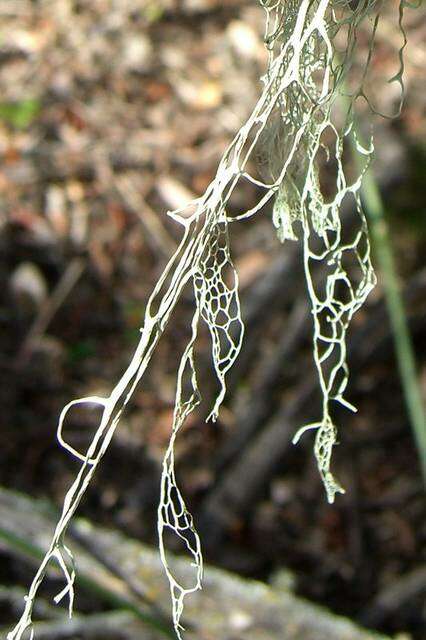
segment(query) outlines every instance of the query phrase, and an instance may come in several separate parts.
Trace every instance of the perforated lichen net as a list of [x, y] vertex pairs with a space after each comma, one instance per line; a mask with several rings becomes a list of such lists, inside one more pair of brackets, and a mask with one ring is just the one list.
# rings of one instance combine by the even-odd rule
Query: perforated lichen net
[[[215, 420], [226, 391], [226, 373], [238, 357], [244, 330], [238, 294], [238, 280], [229, 251], [228, 226], [262, 211], [273, 198], [273, 223], [281, 241], [301, 239], [308, 296], [311, 303], [314, 333], [313, 352], [323, 398], [321, 419], [298, 430], [294, 442], [307, 430], [315, 430], [315, 455], [330, 503], [342, 488], [331, 472], [330, 464], [337, 431], [331, 415], [334, 401], [353, 409], [343, 396], [348, 382], [345, 339], [349, 322], [376, 282], [371, 264], [367, 227], [359, 197], [360, 182], [373, 150], [371, 141], [366, 149], [357, 140], [354, 125], [354, 104], [360, 97], [368, 101], [365, 84], [382, 3], [376, 0], [298, 0], [260, 1], [266, 13], [265, 41], [270, 60], [263, 81], [263, 91], [247, 122], [243, 125], [224, 154], [215, 177], [203, 195], [184, 209], [169, 214], [184, 227], [181, 243], [167, 265], [148, 302], [139, 343], [130, 364], [109, 397], [86, 397], [66, 405], [59, 419], [58, 439], [81, 463], [79, 472], [65, 498], [63, 509], [48, 550], [31, 585], [21, 618], [7, 640], [18, 640], [33, 634], [32, 615], [35, 597], [50, 562], [57, 562], [64, 573], [65, 586], [55, 601], [67, 596], [72, 614], [75, 572], [73, 555], [64, 542], [66, 530], [110, 442], [123, 411], [145, 371], [156, 346], [170, 318], [183, 288], [190, 283], [195, 293], [191, 337], [183, 353], [177, 376], [176, 402], [170, 442], [164, 458], [158, 519], [160, 553], [170, 585], [175, 633], [181, 638], [180, 622], [185, 596], [201, 587], [202, 559], [200, 540], [175, 479], [174, 446], [179, 429], [200, 401], [194, 348], [201, 319], [207, 324], [211, 335], [213, 361], [220, 388], [209, 417]], [[72, 407], [82, 403], [98, 405], [102, 411], [101, 421], [89, 449], [84, 453], [77, 452], [65, 440], [62, 433], [65, 417]], [[179, 537], [190, 557], [194, 573], [192, 585], [181, 584], [167, 555], [166, 533]], [[262, 194], [255, 207], [230, 219], [226, 208], [232, 193], [240, 182], [248, 180], [258, 186]], [[351, 73], [356, 70], [358, 31], [365, 20], [370, 21], [370, 39], [358, 82], [348, 90]], [[335, 174], [334, 193], [326, 199], [320, 180], [320, 153], [331, 159]], [[363, 161], [363, 169], [351, 181], [346, 177], [342, 155], [348, 142]], [[347, 232], [341, 206], [350, 200], [359, 222]], [[391, 79], [402, 84], [402, 52], [406, 42], [402, 26], [403, 10], [409, 3], [402, 1], [399, 6], [399, 24], [402, 35], [399, 72]], [[262, 179], [249, 173], [249, 160], [258, 158]], [[323, 272], [319, 280], [316, 274], [319, 263]]]

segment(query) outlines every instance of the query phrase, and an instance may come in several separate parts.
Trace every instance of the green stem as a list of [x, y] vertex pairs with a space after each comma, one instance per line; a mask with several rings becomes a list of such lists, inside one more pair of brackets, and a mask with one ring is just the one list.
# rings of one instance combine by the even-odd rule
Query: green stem
[[426, 486], [426, 419], [417, 375], [414, 351], [399, 283], [386, 215], [380, 192], [370, 167], [363, 177], [361, 193], [379, 267], [394, 343], [398, 367], [407, 410], [419, 456], [424, 485]]

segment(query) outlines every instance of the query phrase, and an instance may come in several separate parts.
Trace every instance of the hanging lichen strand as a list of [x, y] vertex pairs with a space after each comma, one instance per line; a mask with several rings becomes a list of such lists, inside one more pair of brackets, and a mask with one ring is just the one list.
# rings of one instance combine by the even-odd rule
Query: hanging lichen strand
[[[185, 596], [201, 587], [202, 557], [199, 538], [176, 481], [174, 465], [174, 445], [179, 429], [200, 401], [194, 348], [201, 319], [207, 324], [211, 334], [213, 362], [220, 389], [209, 416], [215, 421], [226, 390], [226, 374], [238, 356], [243, 336], [237, 277], [229, 251], [228, 225], [252, 216], [274, 198], [273, 219], [280, 240], [301, 238], [308, 295], [311, 301], [314, 331], [313, 352], [323, 398], [322, 418], [298, 431], [295, 442], [305, 430], [315, 429], [315, 454], [330, 503], [343, 490], [330, 471], [331, 452], [336, 441], [336, 429], [331, 414], [334, 401], [353, 409], [343, 396], [348, 380], [345, 339], [350, 318], [363, 303], [375, 280], [371, 265], [367, 228], [359, 197], [361, 174], [349, 182], [343, 168], [342, 153], [349, 140], [367, 165], [372, 152], [372, 143], [367, 150], [357, 142], [353, 124], [354, 103], [360, 96], [366, 99], [364, 86], [382, 3], [376, 0], [292, 0], [260, 1], [266, 12], [265, 42], [270, 54], [262, 94], [253, 111], [224, 154], [215, 177], [202, 197], [170, 215], [184, 227], [181, 243], [167, 265], [148, 302], [139, 343], [126, 372], [108, 397], [86, 397], [67, 404], [59, 418], [58, 441], [82, 463], [77, 476], [65, 497], [63, 509], [48, 550], [30, 587], [22, 617], [7, 639], [16, 640], [33, 635], [32, 615], [35, 598], [50, 562], [57, 561], [67, 584], [55, 599], [56, 603], [66, 596], [72, 614], [75, 572], [73, 556], [64, 541], [65, 532], [114, 434], [121, 415], [141, 379], [185, 285], [191, 284], [195, 295], [191, 337], [183, 353], [177, 375], [177, 393], [171, 437], [163, 463], [158, 523], [160, 553], [170, 585], [175, 630], [181, 638], [180, 622]], [[63, 437], [64, 420], [72, 406], [85, 403], [97, 405], [103, 411], [99, 426], [89, 449], [82, 454], [70, 446]], [[357, 88], [345, 96], [345, 113], [338, 124], [332, 108], [341, 95], [353, 66], [359, 28], [365, 17], [371, 22], [371, 39]], [[165, 536], [171, 534], [183, 541], [194, 570], [193, 584], [183, 586], [176, 575], [167, 554]], [[226, 208], [235, 186], [246, 179], [258, 186], [262, 194], [256, 206], [230, 219]], [[334, 194], [325, 199], [320, 182], [319, 157], [322, 151], [335, 166]], [[249, 158], [258, 157], [269, 177], [261, 181], [249, 173]], [[358, 225], [351, 221], [347, 232], [341, 204], [347, 201], [357, 213]], [[402, 51], [406, 43], [404, 34], [398, 74], [393, 79], [402, 84]], [[399, 24], [401, 28], [404, 0], [400, 3]]]

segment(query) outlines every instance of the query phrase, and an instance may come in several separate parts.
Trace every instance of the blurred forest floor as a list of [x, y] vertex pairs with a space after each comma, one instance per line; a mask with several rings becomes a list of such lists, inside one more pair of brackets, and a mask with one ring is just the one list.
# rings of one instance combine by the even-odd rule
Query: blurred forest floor
[[[180, 237], [180, 228], [164, 214], [204, 191], [214, 175], [221, 153], [256, 101], [266, 60], [262, 39], [263, 15], [255, 2], [204, 0], [41, 0], [0, 2], [0, 484], [37, 496], [46, 496], [59, 506], [75, 472], [75, 463], [55, 444], [56, 419], [64, 404], [75, 397], [106, 394], [119, 378], [137, 342], [146, 299]], [[298, 427], [318, 414], [320, 401], [311, 358], [311, 328], [297, 243], [279, 245], [267, 214], [232, 229], [232, 248], [239, 277], [247, 330], [245, 347], [229, 379], [229, 393], [217, 424], [205, 423], [205, 408], [214, 391], [207, 330], [201, 334], [200, 352], [205, 365], [199, 379], [207, 402], [189, 419], [177, 444], [179, 481], [200, 529], [209, 562], [266, 581], [283, 566], [293, 571], [296, 592], [374, 628], [423, 638], [426, 625], [426, 508], [417, 456], [403, 401], [380, 283], [350, 331], [349, 359], [352, 370], [348, 398], [359, 408], [356, 415], [340, 412], [341, 445], [336, 452], [335, 469], [348, 493], [328, 506], [313, 459], [310, 437], [294, 448], [290, 440]], [[79, 512], [155, 545], [160, 469], [172, 422], [176, 367], [188, 333], [192, 298], [187, 290], [125, 417]], [[394, 121], [376, 119], [377, 173], [388, 216], [418, 361], [420, 381], [426, 397], [426, 225], [424, 193], [426, 163], [425, 16], [423, 8], [406, 11], [406, 98], [402, 115]], [[380, 107], [392, 112], [396, 102], [395, 86], [384, 82], [397, 69], [398, 35], [396, 2], [389, 2], [377, 38], [371, 84]], [[67, 426], [71, 441], [83, 449], [98, 418], [87, 410], [71, 414]], [[28, 583], [28, 574], [3, 555], [0, 583]], [[236, 212], [256, 200], [255, 186], [246, 185], [231, 201]]]

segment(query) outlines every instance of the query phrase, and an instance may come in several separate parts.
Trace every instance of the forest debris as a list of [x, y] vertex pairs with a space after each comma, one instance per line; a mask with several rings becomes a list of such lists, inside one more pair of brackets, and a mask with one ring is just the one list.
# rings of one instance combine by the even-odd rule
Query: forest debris
[[206, 110], [218, 107], [222, 101], [222, 90], [221, 86], [218, 82], [210, 81], [205, 81], [198, 89], [192, 103], [193, 107], [200, 110]]
[[253, 29], [247, 24], [238, 20], [234, 20], [229, 25], [227, 29], [227, 36], [233, 48], [238, 55], [251, 60], [256, 59], [259, 55], [260, 50], [263, 59], [263, 47], [260, 39]]
[[157, 190], [162, 199], [171, 210], [180, 209], [186, 207], [184, 214], [184, 217], [189, 216], [192, 209], [191, 205], [189, 203], [197, 198], [187, 187], [177, 180], [169, 176], [161, 176], [156, 183]]
[[22, 262], [15, 269], [10, 278], [10, 286], [16, 301], [20, 307], [26, 310], [39, 308], [43, 303], [47, 296], [47, 285], [44, 277], [38, 266], [30, 262]]
[[46, 195], [46, 216], [55, 232], [58, 238], [63, 238], [67, 235], [69, 228], [69, 219], [66, 212], [66, 201], [64, 189], [56, 185], [50, 185], [47, 190]]
[[[61, 620], [57, 620], [48, 622], [40, 622], [35, 625], [35, 638], [38, 640], [73, 640], [77, 637], [82, 640], [98, 640], [100, 637], [103, 640], [140, 640], [141, 636], [141, 628], [134, 614], [127, 612], [115, 612], [80, 616], [74, 616], [71, 620], [67, 617]], [[156, 640], [161, 636], [144, 628], [143, 635], [144, 640]]]
[[426, 565], [424, 564], [397, 579], [393, 580], [380, 591], [374, 599], [370, 606], [365, 609], [361, 616], [361, 620], [366, 624], [370, 626], [379, 624], [391, 613], [395, 613], [419, 595], [426, 595]]
[[251, 285], [261, 274], [265, 272], [270, 260], [269, 256], [265, 252], [255, 249], [249, 251], [235, 261], [235, 265], [239, 278], [240, 291]]
[[[190, 640], [209, 640], [213, 638], [228, 640], [235, 638], [236, 626], [241, 632], [241, 625], [250, 635], [250, 640], [386, 640], [385, 636], [364, 631], [347, 620], [309, 603], [280, 588], [276, 589], [263, 583], [238, 577], [224, 571], [207, 567], [203, 590], [196, 593], [189, 599], [184, 623], [187, 629], [186, 637]], [[96, 548], [121, 568], [122, 580], [115, 578], [109, 589], [119, 588], [119, 593], [129, 593], [124, 581], [131, 581], [133, 594], [137, 583], [163, 609], [169, 603], [169, 589], [163, 573], [158, 552], [133, 540], [126, 539], [122, 534], [106, 530], [82, 520], [77, 520], [73, 527], [81, 544], [86, 538], [90, 547], [96, 542]], [[20, 494], [0, 488], [0, 514], [2, 546], [10, 553], [16, 554], [17, 550], [10, 542], [15, 536], [23, 541], [30, 540], [33, 547], [44, 548], [54, 522], [54, 513], [39, 501], [34, 501]], [[81, 572], [91, 567], [92, 580], [98, 579], [98, 563], [80, 547], [76, 559]], [[160, 640], [163, 636], [135, 620], [140, 632], [152, 640]], [[184, 576], [189, 572], [186, 560], [176, 557], [172, 560]], [[40, 637], [47, 639], [69, 636], [45, 635]], [[70, 628], [80, 623], [77, 617]], [[75, 542], [70, 545], [75, 548]]]
[[150, 67], [153, 57], [153, 51], [152, 46], [148, 38], [139, 33], [130, 35], [124, 40], [124, 46], [123, 57], [121, 63], [124, 67], [133, 71], [146, 72]]
[[23, 343], [18, 356], [18, 362], [20, 367], [24, 364], [37, 342], [46, 330], [54, 316], [57, 312], [70, 292], [78, 281], [83, 272], [85, 265], [85, 260], [81, 258], [74, 258], [70, 263], [55, 288], [50, 297], [45, 302], [41, 308]]
[[145, 200], [138, 187], [137, 176], [129, 172], [125, 175], [117, 177], [115, 185], [121, 196], [125, 204], [131, 209], [141, 222], [148, 241], [155, 251], [160, 250], [163, 255], [167, 258], [175, 252], [176, 248], [176, 243], [164, 224], [161, 215], [154, 211]]

